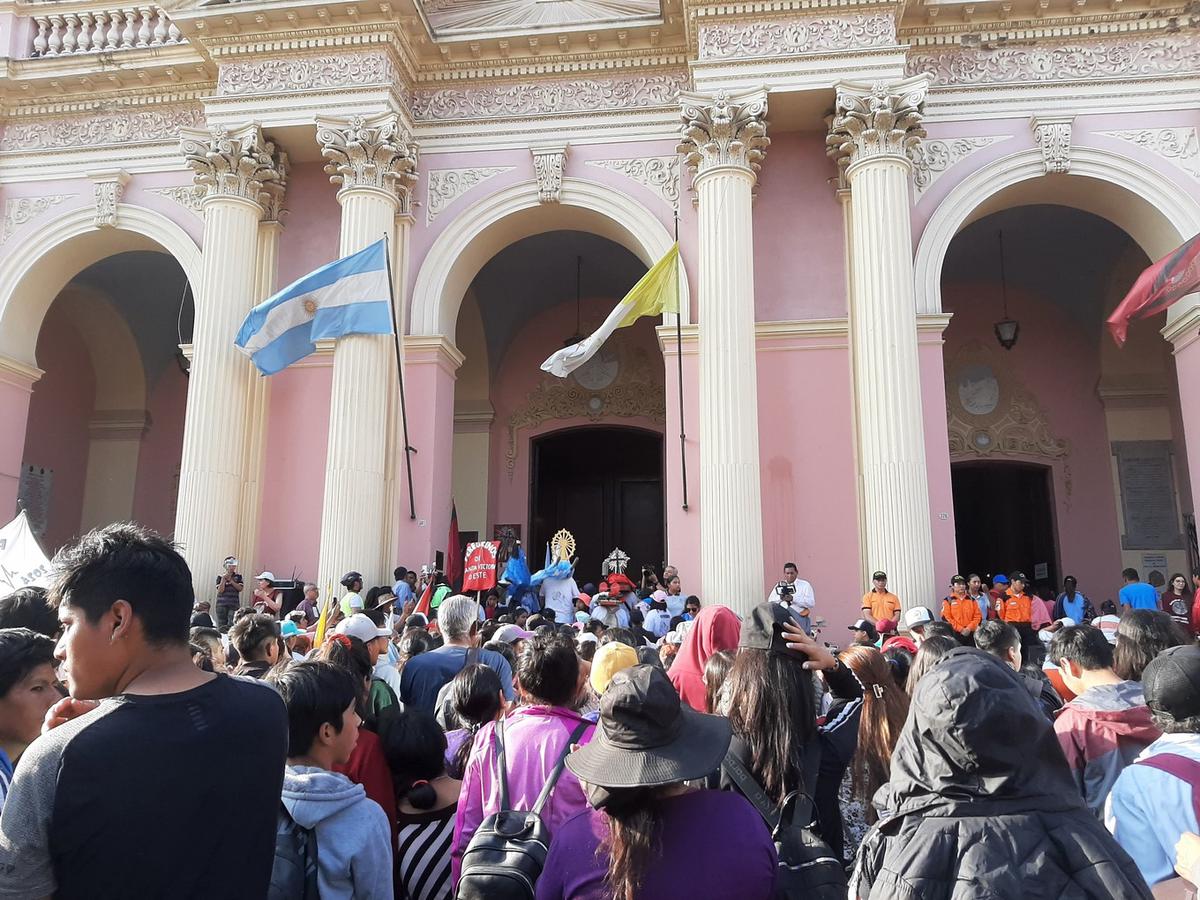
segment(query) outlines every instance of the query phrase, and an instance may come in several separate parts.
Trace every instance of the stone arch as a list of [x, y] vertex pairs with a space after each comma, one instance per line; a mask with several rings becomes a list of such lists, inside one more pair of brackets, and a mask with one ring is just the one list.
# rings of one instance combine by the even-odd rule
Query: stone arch
[[31, 366], [36, 366], [35, 353], [38, 331], [49, 306], [67, 283], [89, 265], [114, 254], [132, 250], [148, 250], [168, 253], [176, 259], [192, 286], [193, 296], [202, 296], [199, 284], [202, 256], [199, 247], [180, 225], [159, 213], [139, 206], [121, 204], [118, 209], [118, 227], [96, 228], [94, 209], [89, 206], [71, 210], [36, 228], [22, 238], [16, 251], [0, 261], [0, 356]]
[[1037, 203], [1070, 206], [1099, 216], [1122, 228], [1152, 259], [1158, 259], [1200, 230], [1200, 205], [1163, 175], [1119, 154], [1094, 148], [1072, 147], [1069, 175], [1047, 175], [1040, 150], [1031, 149], [996, 160], [971, 174], [951, 190], [933, 212], [920, 237], [914, 264], [917, 313], [924, 314], [942, 313], [941, 286], [942, 267], [952, 240], [964, 227], [985, 216], [1012, 207]]
[[143, 410], [147, 402], [145, 373], [140, 349], [125, 319], [112, 305], [108, 297], [100, 291], [78, 284], [69, 285], [60, 293], [58, 301], [85, 340], [96, 380], [96, 392], [94, 406], [96, 410]]
[[[605, 237], [627, 248], [650, 267], [670, 248], [674, 240], [667, 228], [647, 208], [634, 199], [610, 187], [578, 178], [563, 178], [560, 203], [539, 203], [536, 182], [523, 182], [481, 199], [462, 212], [435, 240], [423, 260], [414, 285], [408, 332], [414, 335], [453, 335], [460, 304], [469, 286], [483, 265], [503, 248], [526, 236], [558, 230], [586, 231]], [[684, 324], [690, 321], [687, 278], [679, 285]]]

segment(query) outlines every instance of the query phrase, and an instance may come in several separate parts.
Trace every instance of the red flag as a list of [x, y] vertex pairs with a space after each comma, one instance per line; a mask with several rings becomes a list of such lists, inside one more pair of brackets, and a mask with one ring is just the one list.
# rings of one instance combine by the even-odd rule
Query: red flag
[[1200, 233], [1142, 272], [1131, 289], [1107, 320], [1108, 327], [1117, 345], [1122, 347], [1126, 339], [1129, 321], [1135, 318], [1146, 318], [1162, 311], [1186, 295], [1200, 289]]
[[431, 617], [431, 603], [434, 587], [433, 580], [431, 577], [414, 609], [414, 614], [419, 613], [425, 616], [427, 620]]
[[459, 530], [456, 509], [452, 500], [452, 511], [447, 541], [446, 570], [445, 574], [448, 584], [454, 589], [458, 589], [463, 575], [463, 554], [459, 538]]

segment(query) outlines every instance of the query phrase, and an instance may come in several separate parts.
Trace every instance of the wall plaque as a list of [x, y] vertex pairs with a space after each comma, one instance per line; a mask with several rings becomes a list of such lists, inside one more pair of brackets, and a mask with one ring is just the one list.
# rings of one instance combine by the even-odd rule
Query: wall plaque
[[1119, 482], [1125, 530], [1122, 536], [1123, 550], [1161, 550], [1180, 549], [1184, 547], [1176, 501], [1170, 441], [1112, 441], [1112, 450], [1117, 459]]

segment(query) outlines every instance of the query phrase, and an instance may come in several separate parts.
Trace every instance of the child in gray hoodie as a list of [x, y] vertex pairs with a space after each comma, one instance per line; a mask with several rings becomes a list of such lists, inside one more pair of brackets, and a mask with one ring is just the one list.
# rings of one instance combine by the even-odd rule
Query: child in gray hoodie
[[318, 889], [321, 900], [393, 900], [391, 828], [382, 807], [367, 798], [363, 787], [330, 769], [349, 760], [357, 739], [360, 721], [356, 712], [357, 693], [351, 674], [325, 662], [313, 661], [294, 665], [271, 676], [287, 706], [289, 721], [289, 751], [282, 792], [282, 806], [298, 826], [315, 832]]

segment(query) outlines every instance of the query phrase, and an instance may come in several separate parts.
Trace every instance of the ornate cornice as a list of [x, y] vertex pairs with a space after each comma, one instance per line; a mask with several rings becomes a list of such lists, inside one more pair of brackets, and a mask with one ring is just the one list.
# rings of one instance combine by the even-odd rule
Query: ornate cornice
[[274, 144], [266, 140], [258, 126], [250, 125], [232, 132], [220, 126], [208, 131], [186, 129], [181, 132], [181, 152], [187, 164], [195, 173], [195, 184], [204, 192], [206, 199], [219, 196], [240, 198], [266, 207], [273, 189], [266, 186], [281, 183], [286, 176], [286, 170], [281, 168]]
[[440, 213], [462, 195], [493, 176], [513, 170], [513, 166], [451, 169], [436, 169], [427, 171], [426, 223], [431, 224]]
[[811, 53], [845, 52], [852, 48], [872, 48], [896, 45], [896, 25], [894, 15], [884, 12], [866, 14], [861, 13], [839, 16], [818, 16], [752, 21], [726, 21], [700, 25], [697, 46], [698, 58], [704, 61], [789, 56]]
[[387, 193], [405, 203], [416, 180], [417, 148], [401, 125], [397, 115], [389, 113], [369, 118], [358, 116], [347, 119], [317, 119], [317, 140], [322, 146], [322, 155], [329, 161], [324, 168], [333, 184], [340, 185], [342, 192], [357, 189], [373, 189]]
[[1103, 131], [1097, 133], [1116, 138], [1136, 145], [1147, 151], [1171, 162], [1178, 166], [1194, 179], [1200, 180], [1200, 136], [1196, 127], [1185, 126], [1161, 128]]
[[679, 156], [652, 156], [621, 159], [588, 160], [587, 165], [616, 172], [661, 195], [668, 205], [674, 207], [678, 202], [680, 194], [679, 185]]
[[203, 110], [198, 103], [163, 108], [104, 110], [84, 114], [30, 119], [24, 118], [9, 120], [0, 141], [0, 151], [54, 150], [156, 142], [176, 142], [182, 129], [201, 127], [204, 121]]
[[240, 59], [223, 63], [220, 67], [217, 84], [218, 95], [224, 97], [316, 91], [339, 88], [394, 84], [399, 77], [390, 54], [380, 49], [367, 52], [326, 53], [311, 55], [292, 55], [261, 59]]
[[918, 76], [900, 82], [890, 83], [843, 82], [837, 85], [835, 110], [827, 140], [827, 152], [841, 168], [849, 169], [854, 164], [878, 158], [906, 159], [926, 132], [921, 126], [923, 105], [930, 81], [926, 76]]
[[767, 91], [763, 88], [735, 95], [719, 92], [714, 96], [692, 93], [681, 93], [679, 98], [683, 123], [678, 151], [685, 155], [685, 164], [699, 177], [707, 171], [724, 166], [742, 167], [757, 173], [771, 139], [766, 136]]

